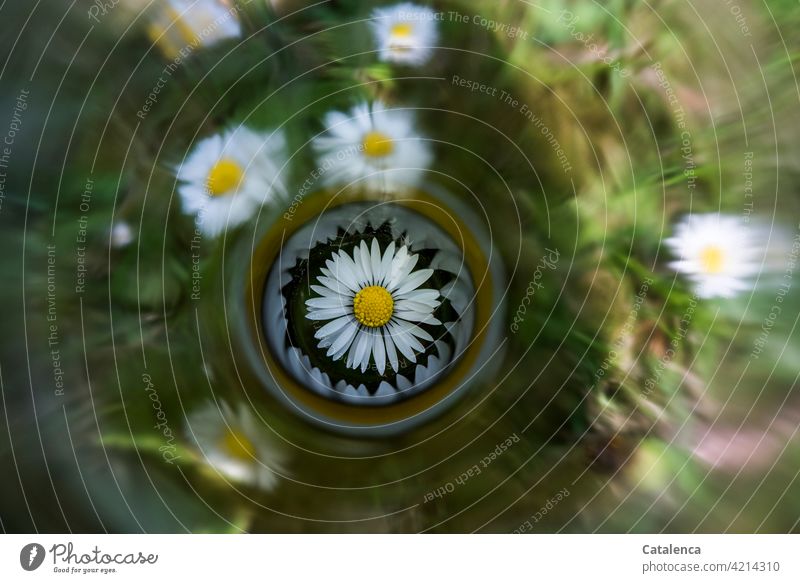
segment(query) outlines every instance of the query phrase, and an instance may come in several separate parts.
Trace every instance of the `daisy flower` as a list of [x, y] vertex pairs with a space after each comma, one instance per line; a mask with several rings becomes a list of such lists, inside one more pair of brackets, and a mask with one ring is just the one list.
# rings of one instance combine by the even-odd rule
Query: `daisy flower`
[[158, 46], [168, 58], [183, 57], [186, 50], [202, 46], [209, 46], [228, 38], [238, 38], [241, 34], [241, 26], [237, 16], [237, 10], [225, 0], [167, 0], [156, 4], [156, 10], [147, 28], [147, 33], [151, 41]]
[[259, 206], [273, 200], [277, 194], [286, 195], [286, 190], [279, 172], [285, 161], [285, 140], [281, 133], [261, 133], [241, 126], [222, 135], [217, 135], [201, 140], [177, 170], [177, 177], [182, 183], [178, 189], [184, 211], [198, 216], [198, 225], [204, 234], [215, 237], [227, 227], [234, 227], [248, 220], [257, 210]]
[[366, 103], [356, 106], [347, 114], [340, 112], [329, 112], [324, 119], [326, 128], [323, 135], [315, 139], [314, 147], [320, 154], [319, 166], [324, 170], [324, 180], [327, 185], [360, 182], [368, 188], [394, 190], [401, 186], [412, 186], [418, 183], [423, 172], [430, 165], [432, 158], [430, 148], [425, 139], [414, 132], [414, 114], [408, 110], [387, 109], [382, 102], [376, 101], [370, 106]]
[[419, 326], [423, 324], [440, 325], [440, 321], [433, 316], [433, 312], [440, 304], [438, 290], [419, 288], [433, 273], [432, 269], [414, 270], [419, 255], [409, 253], [406, 245], [397, 250], [393, 240], [382, 253], [377, 239], [373, 238], [370, 246], [363, 240], [349, 253], [342, 251], [333, 254], [317, 279], [320, 284], [310, 286], [320, 296], [306, 301], [308, 320], [329, 321], [315, 333], [320, 348], [327, 348], [327, 355], [336, 361], [346, 355], [346, 366], [364, 372], [372, 359], [380, 375], [385, 373], [387, 362], [396, 373], [399, 369], [398, 350], [409, 362], [416, 363], [416, 354], [425, 350], [420, 340], [433, 342], [433, 337]]
[[219, 408], [216, 404], [210, 404], [189, 416], [186, 423], [187, 431], [194, 439], [206, 462], [216, 471], [233, 481], [259, 487], [265, 490], [275, 489], [279, 479], [279, 475], [285, 473], [283, 466], [284, 457], [268, 437], [266, 429], [260, 426], [257, 418], [241, 403], [236, 411], [224, 401]]
[[695, 285], [697, 296], [704, 298], [720, 297], [729, 298], [753, 287], [752, 277], [759, 273], [761, 260], [765, 249], [753, 230], [736, 217], [716, 214], [688, 215], [676, 226], [674, 235], [664, 241], [679, 260], [669, 263], [670, 267], [683, 274]]
[[435, 21], [436, 13], [431, 9], [411, 3], [403, 3], [390, 7], [373, 9], [371, 25], [378, 45], [380, 60], [412, 65], [421, 65], [428, 61], [438, 40], [438, 34]]
[[[269, 348], [284, 370], [308, 390], [326, 399], [361, 407], [378, 407], [410, 399], [432, 387], [452, 370], [452, 366], [469, 347], [476, 326], [475, 289], [470, 270], [465, 267], [462, 250], [445, 231], [423, 214], [392, 202], [377, 204], [363, 200], [328, 209], [309, 221], [287, 239], [266, 280], [263, 301], [263, 327]], [[351, 339], [344, 338], [336, 353], [327, 354], [343, 333], [352, 335]], [[418, 289], [427, 281], [436, 280], [436, 290]], [[327, 196], [303, 202], [307, 204], [326, 204]], [[356, 358], [362, 333], [366, 334], [361, 354]], [[356, 295], [370, 286], [376, 288], [361, 294], [356, 309]], [[373, 248], [377, 262], [373, 267]], [[369, 267], [370, 278], [363, 273]]]

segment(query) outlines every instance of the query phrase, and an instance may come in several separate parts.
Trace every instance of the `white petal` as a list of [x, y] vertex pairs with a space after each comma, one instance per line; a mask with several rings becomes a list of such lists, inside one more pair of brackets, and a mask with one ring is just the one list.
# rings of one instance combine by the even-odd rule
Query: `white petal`
[[395, 311], [392, 317], [407, 321], [435, 325], [441, 325], [441, 321], [440, 321], [429, 313], [422, 313], [415, 311]]
[[360, 244], [360, 258], [363, 271], [366, 278], [367, 282], [372, 282], [373, 280], [371, 259], [369, 250], [365, 241], [363, 239]]
[[347, 289], [342, 289], [341, 293], [324, 286], [315, 285], [311, 285], [310, 288], [314, 291], [320, 295], [324, 297], [347, 297], [351, 299], [354, 295], [351, 291]]
[[403, 334], [401, 330], [397, 328], [394, 323], [390, 323], [387, 328], [392, 340], [397, 348], [406, 358], [412, 362], [416, 362], [416, 357], [414, 352], [407, 338], [414, 338], [409, 334]]
[[380, 329], [373, 336], [373, 344], [372, 349], [375, 362], [379, 374], [383, 375], [385, 370], [386, 360], [385, 345]]
[[369, 284], [369, 277], [363, 267], [363, 263], [361, 257], [361, 250], [359, 246], [353, 248], [353, 256], [351, 260], [349, 256], [347, 257], [353, 262], [354, 268], [358, 275], [359, 290]]
[[399, 271], [403, 268], [408, 260], [408, 251], [406, 246], [402, 246], [393, 258], [387, 278], [387, 289], [391, 290], [390, 284], [396, 277]]
[[369, 334], [363, 330], [360, 330], [348, 356], [348, 366], [352, 368], [359, 368], [365, 358], [368, 360], [370, 352], [370, 339]]
[[395, 242], [391, 241], [383, 256], [380, 269], [379, 284], [384, 285], [388, 279], [390, 274], [392, 262], [394, 256], [395, 246]]
[[406, 260], [401, 265], [393, 266], [393, 272], [387, 287], [390, 292], [394, 292], [400, 285], [404, 284], [418, 261], [419, 256], [416, 254], [408, 256]]
[[[315, 338], [321, 339], [331, 335], [337, 332], [349, 322], [351, 322], [355, 325], [353, 317], [348, 315], [341, 317], [330, 322], [318, 330], [315, 334]], [[320, 344], [320, 348], [324, 348], [321, 342]]]
[[354, 290], [350, 289], [342, 282], [334, 278], [327, 276], [320, 276], [316, 278], [319, 282], [332, 291], [341, 295], [348, 295], [348, 290], [352, 292], [357, 291], [359, 289]]
[[419, 302], [408, 299], [400, 299], [395, 302], [394, 306], [396, 311], [414, 311], [422, 313], [430, 313], [441, 304], [441, 302], [435, 301], [426, 303], [424, 302]]
[[[408, 323], [409, 324], [405, 324], [410, 332], [415, 336], [424, 340], [431, 342], [435, 339], [426, 331], [420, 327], [416, 325]], [[402, 321], [399, 322], [402, 323]]]
[[327, 320], [340, 317], [348, 313], [347, 309], [343, 307], [338, 307], [336, 308], [314, 309], [309, 311], [306, 315], [307, 318], [311, 320]]
[[396, 320], [392, 322], [399, 330], [401, 334], [407, 337], [412, 346], [420, 345], [416, 349], [420, 351], [424, 349], [418, 342], [415, 337], [418, 337], [428, 341], [433, 341], [433, 337], [425, 331], [414, 324], [403, 320]]
[[435, 304], [436, 307], [440, 304], [437, 300], [441, 294], [436, 290], [424, 289], [413, 290], [404, 294], [394, 294], [393, 296], [397, 301], [406, 300], [428, 304]]
[[340, 334], [328, 350], [327, 355], [333, 358], [333, 360], [338, 360], [350, 346], [359, 329], [354, 320], [352, 320]]
[[394, 342], [390, 333], [386, 329], [382, 329], [382, 333], [386, 350], [386, 354], [391, 365], [393, 370], [397, 373], [399, 366], [397, 354]]
[[372, 283], [377, 285], [383, 279], [383, 275], [381, 269], [382, 264], [379, 244], [378, 243], [377, 238], [373, 238], [371, 246], [371, 251], [370, 255], [371, 259]]
[[308, 299], [305, 303], [308, 308], [319, 309], [342, 308], [346, 309], [352, 305], [352, 301], [347, 298], [339, 295], [334, 297], [323, 297]]
[[[325, 262], [334, 278], [340, 281], [348, 288], [353, 291], [357, 291], [361, 288], [358, 283], [358, 275], [348, 258], [344, 253], [335, 256], [335, 260]], [[345, 255], [344, 260], [341, 256]]]
[[344, 251], [340, 251], [336, 257], [341, 264], [348, 272], [352, 274], [352, 279], [356, 282], [355, 287], [351, 289], [356, 292], [360, 290], [363, 286], [365, 281], [365, 276], [360, 265], [353, 261], [349, 254]]
[[430, 278], [433, 273], [433, 269], [424, 269], [416, 272], [407, 277], [404, 281], [401, 281], [399, 286], [393, 293], [400, 296], [417, 288]]
[[361, 363], [360, 362], [361, 373], [365, 372], [369, 364], [371, 356], [374, 350], [374, 346], [376, 342], [376, 338], [370, 333], [365, 333], [366, 341], [365, 339], [366, 348], [365, 352], [362, 356]]

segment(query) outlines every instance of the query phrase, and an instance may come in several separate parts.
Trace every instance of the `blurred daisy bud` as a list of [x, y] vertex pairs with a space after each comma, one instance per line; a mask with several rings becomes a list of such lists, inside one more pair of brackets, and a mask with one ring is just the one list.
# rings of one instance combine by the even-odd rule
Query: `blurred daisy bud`
[[166, 0], [157, 4], [150, 16], [147, 33], [151, 41], [163, 52], [166, 57], [171, 59], [188, 57], [197, 47], [209, 47], [222, 40], [230, 38], [238, 38], [241, 34], [241, 27], [236, 6], [226, 0]]
[[402, 186], [415, 186], [420, 182], [421, 176], [431, 163], [432, 155], [428, 142], [415, 132], [413, 112], [402, 109], [387, 109], [383, 103], [379, 101], [372, 104], [362, 103], [346, 114], [342, 112], [329, 112], [324, 119], [326, 131], [314, 141], [314, 147], [320, 155], [319, 164], [324, 183], [329, 186], [343, 186], [353, 183], [379, 191], [394, 190]]
[[123, 248], [130, 244], [134, 239], [133, 230], [127, 222], [121, 221], [113, 226], [110, 235], [110, 243], [113, 248]]
[[286, 189], [280, 172], [285, 163], [285, 140], [283, 134], [278, 132], [259, 132], [242, 126], [221, 135], [216, 135], [200, 141], [177, 170], [177, 177], [181, 183], [178, 189], [184, 212], [196, 215], [198, 227], [203, 234], [216, 237], [227, 228], [234, 228], [254, 216], [260, 206], [273, 201], [277, 195], [286, 195]]
[[438, 34], [436, 22], [438, 14], [431, 9], [411, 3], [403, 3], [387, 8], [380, 8], [373, 10], [371, 24], [378, 47], [380, 60], [411, 65], [421, 65], [427, 62], [438, 42]]

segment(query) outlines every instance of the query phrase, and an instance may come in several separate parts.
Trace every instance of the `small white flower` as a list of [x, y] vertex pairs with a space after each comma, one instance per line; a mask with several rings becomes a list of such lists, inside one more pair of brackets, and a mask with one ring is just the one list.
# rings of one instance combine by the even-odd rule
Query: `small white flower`
[[169, 58], [175, 58], [182, 55], [181, 51], [185, 51], [200, 46], [209, 46], [228, 38], [238, 38], [241, 34], [241, 27], [236, 10], [225, 0], [167, 0], [155, 4], [155, 10], [147, 29], [148, 36], [162, 51]]
[[365, 103], [353, 108], [349, 115], [342, 112], [330, 112], [325, 117], [326, 132], [314, 141], [314, 147], [320, 154], [319, 166], [324, 170], [324, 182], [329, 185], [360, 182], [368, 188], [393, 190], [403, 186], [414, 186], [431, 163], [432, 155], [427, 140], [414, 133], [414, 114], [408, 110], [386, 109], [382, 102], [378, 101], [371, 106]]
[[321, 296], [306, 301], [308, 319], [319, 321], [331, 320], [315, 333], [320, 348], [328, 348], [327, 355], [336, 361], [347, 353], [346, 366], [365, 372], [372, 358], [379, 373], [383, 375], [388, 361], [395, 373], [399, 370], [398, 350], [409, 362], [415, 363], [417, 353], [424, 352], [424, 347], [418, 339], [433, 342], [433, 337], [419, 326], [423, 324], [440, 325], [440, 321], [432, 315], [434, 309], [440, 305], [440, 291], [432, 289], [417, 289], [434, 274], [432, 269], [413, 270], [418, 260], [418, 255], [409, 253], [405, 245], [396, 251], [395, 243], [391, 242], [382, 254], [377, 239], [373, 238], [370, 248], [364, 240], [352, 250], [352, 255], [344, 251], [334, 252], [317, 280], [321, 285], [312, 285], [311, 289]]
[[192, 435], [206, 462], [215, 470], [230, 480], [270, 490], [275, 488], [279, 480], [280, 474], [286, 474], [283, 466], [284, 456], [268, 436], [266, 427], [260, 426], [258, 419], [241, 403], [236, 411], [223, 401], [218, 409], [217, 404], [210, 404], [189, 416], [187, 423], [187, 432]]
[[134, 236], [133, 230], [129, 224], [123, 220], [114, 224], [110, 234], [110, 243], [113, 248], [122, 248], [127, 246], [134, 241]]
[[377, 41], [381, 60], [412, 65], [421, 65], [428, 61], [438, 41], [438, 33], [435, 20], [436, 14], [433, 10], [411, 3], [402, 3], [391, 7], [374, 9], [371, 24]]
[[177, 170], [177, 177], [182, 183], [178, 189], [185, 212], [198, 215], [198, 225], [204, 234], [215, 237], [227, 227], [233, 228], [246, 221], [254, 215], [259, 206], [273, 200], [277, 194], [285, 194], [286, 190], [279, 172], [285, 161], [285, 140], [281, 133], [261, 133], [241, 126], [222, 135], [217, 135], [201, 140]]
[[688, 215], [676, 226], [674, 235], [664, 241], [679, 260], [669, 263], [670, 267], [683, 274], [694, 283], [697, 296], [704, 298], [720, 297], [729, 298], [753, 287], [752, 277], [759, 273], [761, 260], [765, 249], [757, 231], [736, 217], [716, 214]]

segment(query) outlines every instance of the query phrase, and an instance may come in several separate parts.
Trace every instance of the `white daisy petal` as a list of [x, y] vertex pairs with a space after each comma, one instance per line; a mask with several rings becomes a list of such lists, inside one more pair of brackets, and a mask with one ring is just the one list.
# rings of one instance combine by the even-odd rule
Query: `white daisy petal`
[[348, 315], [334, 320], [325, 325], [315, 333], [315, 338], [322, 339], [337, 332], [347, 324], [353, 321], [352, 316]]
[[336, 297], [329, 297], [313, 298], [306, 301], [306, 306], [310, 308], [348, 308], [352, 302], [347, 303], [347, 299], [343, 296], [338, 296]]
[[368, 283], [373, 281], [372, 267], [371, 256], [368, 248], [366, 242], [362, 240], [359, 247], [360, 253], [360, 257], [361, 267]]
[[405, 334], [394, 324], [389, 324], [387, 328], [388, 333], [390, 334], [395, 345], [398, 351], [409, 360], [412, 362], [416, 362], [416, 356], [409, 340], [409, 338], [414, 338], [409, 334]]
[[373, 353], [374, 349], [374, 345], [376, 344], [374, 335], [366, 331], [362, 331], [361, 333], [365, 339], [364, 343], [366, 347], [363, 354], [361, 358], [360, 364], [361, 372], [365, 372], [369, 364], [370, 358]]
[[357, 244], [352, 251], [353, 255], [352, 259], [354, 272], [357, 273], [358, 289], [357, 291], [368, 285], [369, 285], [369, 279], [367, 273], [364, 271], [361, 256], [361, 249]]
[[345, 261], [340, 260], [335, 262], [331, 261], [328, 261], [330, 271], [333, 277], [341, 281], [350, 290], [355, 291], [359, 289], [359, 283], [357, 273], [354, 267], [349, 264]]
[[327, 320], [340, 317], [348, 313], [344, 307], [317, 309], [309, 310], [307, 317], [312, 320]]
[[400, 319], [412, 322], [436, 325], [441, 325], [440, 321], [428, 313], [423, 313], [412, 311], [396, 311], [394, 315]]
[[386, 329], [381, 331], [383, 338], [384, 342], [386, 351], [386, 355], [394, 371], [397, 372], [399, 368], [399, 363], [397, 353], [394, 342], [390, 333]]
[[352, 299], [354, 294], [348, 289], [343, 289], [341, 293], [324, 286], [315, 285], [311, 285], [310, 288], [316, 293], [322, 296], [329, 297], [348, 297]]
[[387, 248], [383, 256], [381, 263], [380, 271], [381, 275], [379, 284], [384, 286], [389, 276], [393, 258], [394, 258], [395, 244], [393, 240]]
[[392, 276], [401, 266], [405, 264], [409, 256], [408, 249], [405, 245], [401, 247], [393, 258], [392, 265]]
[[363, 271], [360, 266], [353, 259], [353, 258], [343, 250], [336, 254], [335, 255], [340, 263], [353, 273], [353, 275], [361, 287], [364, 283], [364, 276]]
[[424, 269], [416, 272], [404, 279], [399, 287], [395, 290], [393, 292], [400, 296], [417, 288], [430, 278], [433, 273], [433, 269]]
[[362, 359], [369, 356], [367, 350], [369, 347], [369, 337], [367, 333], [362, 330], [359, 330], [348, 354], [347, 366], [351, 368], [359, 368], [361, 365]]
[[384, 339], [381, 331], [380, 330], [373, 336], [373, 355], [376, 367], [380, 375], [383, 375], [385, 370], [386, 362], [386, 356]]
[[336, 361], [349, 348], [359, 329], [354, 321], [349, 321], [347, 325], [342, 330], [339, 337], [335, 340], [328, 350], [327, 355], [332, 356]]
[[332, 291], [340, 295], [351, 295], [347, 292], [356, 292], [359, 290], [359, 286], [349, 287], [343, 282], [331, 276], [321, 276], [316, 279], [326, 287]]
[[372, 239], [370, 256], [371, 260], [372, 284], [378, 284], [383, 278], [383, 274], [381, 269], [382, 265], [382, 260], [379, 245], [377, 239]]
[[401, 330], [405, 334], [409, 334], [423, 339], [429, 341], [433, 341], [433, 337], [427, 332], [414, 324], [408, 322], [403, 320], [397, 320], [396, 324]]
[[393, 272], [387, 284], [387, 289], [394, 292], [399, 285], [405, 281], [416, 265], [419, 256], [415, 254], [413, 255], [407, 255], [401, 263], [392, 266], [392, 270]]
[[398, 312], [406, 310], [409, 311], [414, 311], [424, 313], [428, 313], [442, 304], [438, 301], [428, 302], [424, 302], [408, 299], [400, 299], [395, 302], [395, 308]]
[[428, 302], [435, 301], [440, 297], [441, 293], [439, 290], [431, 289], [417, 289], [407, 294], [409, 300], [412, 301], [428, 303]]

